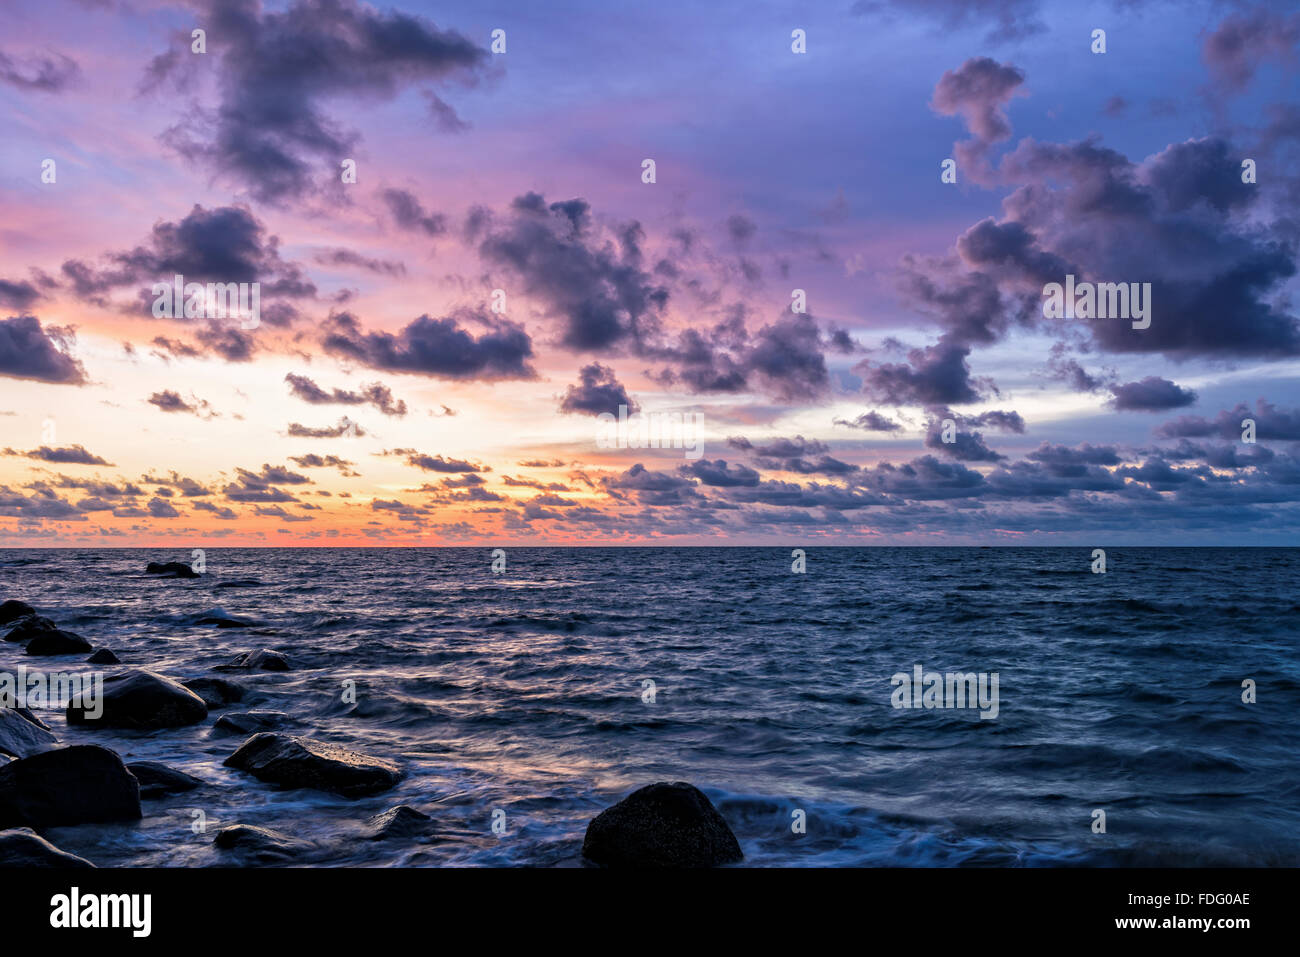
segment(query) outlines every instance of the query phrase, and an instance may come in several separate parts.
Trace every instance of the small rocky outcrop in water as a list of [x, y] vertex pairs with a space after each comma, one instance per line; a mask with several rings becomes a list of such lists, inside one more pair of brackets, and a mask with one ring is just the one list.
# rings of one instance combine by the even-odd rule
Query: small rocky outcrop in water
[[185, 773], [156, 762], [138, 762], [127, 765], [127, 769], [139, 782], [141, 799], [156, 799], [170, 794], [187, 792], [203, 785], [202, 781]]
[[[144, 729], [171, 728], [197, 723], [207, 719], [208, 709], [202, 698], [171, 679], [149, 671], [135, 670], [107, 678], [103, 683], [103, 693], [98, 701], [83, 703], [83, 695], [73, 700], [66, 709], [67, 723], [97, 727]], [[102, 714], [97, 718], [90, 717], [95, 707], [86, 708], [89, 703], [102, 708]]]
[[300, 724], [283, 711], [230, 712], [220, 717], [216, 722], [213, 731], [248, 736], [259, 732], [280, 730]]
[[149, 562], [145, 573], [164, 577], [193, 579], [201, 577], [198, 573], [194, 572], [190, 565], [180, 562], [173, 562], [161, 563]]
[[49, 827], [138, 819], [142, 816], [137, 781], [114, 751], [93, 745], [70, 747], [44, 752], [0, 766], [0, 827], [29, 827], [39, 830]]
[[0, 831], [0, 868], [94, 868], [93, 864], [80, 857], [61, 850], [27, 827]]
[[196, 678], [182, 682], [183, 686], [204, 700], [209, 709], [214, 709], [242, 701], [246, 690], [235, 682], [218, 678]]
[[87, 659], [87, 663], [98, 664], [119, 664], [120, 660], [112, 650], [104, 648], [96, 651]]
[[35, 609], [26, 603], [18, 600], [11, 599], [0, 603], [0, 625], [6, 625], [23, 617], [35, 615]]
[[744, 858], [739, 843], [724, 819], [704, 794], [692, 785], [683, 782], [669, 783], [661, 782], [638, 789], [622, 801], [599, 814], [588, 826], [583, 846], [583, 856], [595, 863], [611, 867], [668, 868], [708, 867], [738, 862]]
[[303, 737], [262, 732], [248, 739], [224, 764], [229, 767], [249, 772], [261, 780], [289, 788], [312, 788], [338, 793], [348, 797], [358, 797], [390, 789], [402, 779], [403, 773], [395, 762], [373, 757], [332, 744]]
[[220, 849], [241, 851], [246, 859], [255, 863], [282, 863], [292, 858], [308, 845], [271, 829], [250, 825], [236, 824], [221, 829], [214, 837], [213, 845]]
[[231, 664], [216, 666], [214, 670], [222, 671], [241, 670], [260, 670], [282, 672], [291, 670], [287, 659], [282, 655], [268, 649], [261, 649], [254, 651], [248, 652], [240, 656]]
[[19, 620], [18, 624], [5, 636], [7, 641], [18, 643], [27, 642], [26, 654], [34, 656], [46, 656], [90, 652], [93, 646], [79, 635], [59, 629], [51, 619], [41, 616], [33, 615]]
[[0, 708], [0, 754], [7, 754], [15, 758], [25, 758], [57, 747], [58, 739], [49, 729], [25, 717], [19, 710], [10, 708]]
[[434, 829], [433, 818], [407, 805], [399, 805], [370, 819], [367, 824], [372, 830], [370, 840], [384, 840], [392, 838], [412, 838], [430, 834]]

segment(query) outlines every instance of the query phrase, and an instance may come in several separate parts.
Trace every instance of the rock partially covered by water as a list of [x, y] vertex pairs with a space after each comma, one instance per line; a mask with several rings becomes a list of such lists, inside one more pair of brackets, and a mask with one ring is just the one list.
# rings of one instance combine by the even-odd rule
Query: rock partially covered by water
[[146, 573], [148, 574], [174, 578], [196, 578], [200, 577], [198, 573], [194, 572], [190, 565], [180, 562], [159, 563], [151, 562], [147, 564]]
[[0, 708], [0, 754], [7, 754], [15, 758], [23, 758], [56, 748], [59, 739], [47, 728], [25, 717], [20, 710], [9, 708]]
[[96, 651], [87, 659], [87, 663], [98, 664], [119, 664], [120, 660], [112, 650], [104, 648]]
[[282, 655], [268, 649], [261, 649], [243, 654], [230, 664], [216, 666], [215, 670], [221, 671], [240, 670], [260, 670], [282, 672], [291, 670], [287, 659]]
[[139, 782], [141, 799], [154, 799], [175, 793], [183, 793], [194, 789], [204, 784], [201, 780], [157, 762], [138, 762], [127, 765], [127, 769]]
[[[134, 670], [107, 678], [103, 683], [103, 695], [94, 701], [78, 695], [66, 708], [67, 723], [105, 728], [153, 729], [179, 727], [200, 722], [207, 718], [208, 711], [203, 699], [172, 679], [145, 670]], [[99, 718], [91, 718], [96, 706], [103, 709]]]
[[289, 788], [312, 788], [338, 793], [348, 797], [357, 797], [377, 793], [395, 786], [404, 776], [396, 762], [376, 758], [329, 743], [303, 737], [271, 733], [262, 733], [249, 738], [224, 764], [229, 767], [249, 772], [261, 780]]
[[41, 616], [33, 615], [19, 620], [17, 625], [5, 636], [7, 641], [19, 643], [27, 642], [26, 654], [36, 656], [44, 656], [90, 652], [92, 645], [80, 636], [58, 628], [51, 619]]
[[0, 768], [0, 827], [30, 827], [38, 830], [58, 826], [141, 819], [138, 782], [114, 751], [96, 746], [74, 746], [45, 752], [14, 761]]
[[214, 726], [214, 731], [218, 732], [248, 736], [259, 732], [280, 730], [301, 724], [284, 712], [255, 710], [247, 712], [232, 712], [219, 717]]
[[5, 625], [27, 616], [35, 615], [35, 609], [26, 603], [18, 600], [11, 599], [0, 603], [0, 625]]
[[30, 829], [25, 827], [0, 831], [0, 868], [94, 868], [93, 863], [56, 847]]
[[183, 686], [203, 699], [209, 709], [214, 709], [242, 701], [246, 690], [235, 682], [218, 678], [196, 678], [182, 682]]
[[370, 840], [384, 840], [394, 838], [413, 838], [429, 834], [434, 830], [433, 818], [407, 805], [399, 805], [370, 819], [367, 824], [372, 830]]
[[253, 863], [284, 863], [291, 859], [307, 846], [302, 842], [271, 829], [250, 825], [236, 824], [221, 829], [214, 837], [213, 845], [219, 849], [240, 851], [245, 859]]
[[583, 855], [595, 863], [611, 867], [668, 868], [708, 867], [738, 862], [744, 858], [738, 841], [722, 816], [700, 790], [685, 782], [661, 782], [641, 788], [600, 814], [589, 824], [583, 846]]

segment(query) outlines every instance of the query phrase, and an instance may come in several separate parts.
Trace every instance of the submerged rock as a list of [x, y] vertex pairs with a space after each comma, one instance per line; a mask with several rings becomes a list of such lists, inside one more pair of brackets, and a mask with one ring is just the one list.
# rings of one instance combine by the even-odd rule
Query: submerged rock
[[107, 678], [103, 683], [103, 695], [95, 704], [103, 709], [99, 718], [89, 717], [95, 708], [86, 709], [81, 695], [68, 705], [66, 715], [68, 723], [90, 727], [148, 729], [179, 727], [200, 722], [206, 719], [208, 711], [203, 699], [172, 679], [145, 670], [134, 670]]
[[218, 678], [196, 678], [182, 682], [184, 687], [200, 697], [210, 710], [243, 700], [245, 689], [235, 682]]
[[35, 615], [35, 609], [26, 603], [18, 600], [11, 599], [0, 603], [0, 625], [5, 625], [23, 617]]
[[583, 846], [583, 855], [595, 863], [611, 867], [670, 868], [706, 867], [738, 862], [744, 858], [739, 844], [727, 823], [705, 795], [695, 787], [685, 782], [661, 782], [641, 788], [597, 816], [588, 826]]
[[261, 780], [289, 788], [313, 788], [355, 797], [376, 793], [394, 787], [404, 775], [395, 762], [373, 757], [332, 744], [303, 737], [271, 733], [260, 733], [248, 739], [224, 764], [229, 767], [249, 772]]
[[282, 672], [291, 670], [287, 659], [282, 655], [268, 649], [261, 649], [240, 655], [232, 664], [216, 666], [214, 670], [222, 671], [237, 670], [261, 670]]
[[0, 827], [29, 827], [40, 830], [48, 827], [141, 819], [138, 782], [114, 751], [90, 745], [57, 749], [14, 761], [0, 768]]
[[28, 828], [24, 827], [0, 831], [0, 868], [94, 868], [93, 864], [80, 857], [61, 850]]
[[104, 648], [96, 651], [87, 659], [87, 663], [98, 664], [119, 664], [120, 660], [112, 650]]
[[146, 569], [147, 574], [173, 578], [197, 578], [201, 576], [194, 572], [190, 565], [180, 562], [173, 562], [161, 563], [149, 562]]
[[203, 785], [202, 781], [185, 773], [156, 762], [137, 762], [127, 765], [127, 769], [139, 782], [141, 799], [155, 799], [170, 794], [187, 792]]
[[215, 836], [213, 842], [214, 847], [225, 850], [237, 850], [253, 861], [263, 863], [275, 863], [287, 861], [307, 847], [305, 843], [271, 829], [250, 825], [236, 824], [221, 829]]
[[367, 825], [372, 829], [371, 840], [383, 840], [393, 838], [413, 838], [431, 833], [434, 829], [434, 822], [432, 817], [407, 805], [399, 805], [368, 820]]
[[17, 625], [6, 635], [6, 641], [18, 643], [27, 642], [26, 654], [44, 656], [88, 652], [92, 650], [91, 644], [77, 634], [59, 629], [51, 619], [41, 616], [33, 615], [19, 620]]
[[259, 732], [280, 730], [300, 723], [284, 712], [255, 710], [247, 712], [232, 712], [219, 717], [214, 726], [214, 731], [248, 736]]
[[57, 747], [58, 739], [49, 729], [27, 718], [18, 709], [0, 708], [0, 753], [7, 754], [15, 758], [25, 758]]

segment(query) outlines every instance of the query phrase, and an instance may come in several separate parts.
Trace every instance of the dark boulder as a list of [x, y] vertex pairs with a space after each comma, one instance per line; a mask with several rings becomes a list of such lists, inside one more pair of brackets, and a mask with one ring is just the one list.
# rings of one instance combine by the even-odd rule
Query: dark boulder
[[251, 825], [236, 824], [221, 829], [214, 837], [213, 844], [218, 849], [239, 851], [248, 862], [270, 864], [287, 862], [309, 846], [305, 843], [273, 830]]
[[18, 600], [11, 599], [0, 603], [0, 625], [5, 625], [23, 617], [35, 615], [35, 609], [26, 603]]
[[87, 659], [87, 663], [98, 664], [119, 664], [120, 660], [112, 650], [104, 648], [96, 651]]
[[16, 758], [23, 758], [55, 748], [58, 744], [58, 739], [49, 729], [24, 717], [20, 710], [9, 708], [0, 708], [0, 752]]
[[41, 616], [34, 615], [19, 620], [17, 625], [6, 634], [6, 641], [18, 643], [27, 642], [26, 654], [43, 656], [89, 652], [93, 649], [89, 642], [74, 633], [64, 631], [56, 626], [51, 619]]
[[173, 562], [161, 563], [149, 562], [146, 570], [146, 574], [157, 575], [172, 578], [184, 578], [189, 579], [201, 577], [188, 564], [180, 562]]
[[138, 780], [140, 787], [140, 798], [145, 799], [156, 799], [170, 794], [187, 792], [204, 784], [201, 780], [157, 762], [137, 762], [127, 765], [127, 770]]
[[214, 670], [222, 671], [241, 670], [260, 670], [282, 672], [291, 670], [287, 659], [282, 655], [268, 649], [261, 649], [243, 654], [230, 664], [216, 666]]
[[210, 710], [242, 701], [246, 690], [241, 685], [225, 679], [215, 678], [196, 678], [182, 682], [185, 688], [202, 698]]
[[39, 830], [49, 827], [141, 819], [138, 782], [114, 751], [93, 745], [62, 748], [16, 760], [0, 768], [0, 827], [29, 827]]
[[414, 838], [429, 834], [434, 830], [433, 818], [407, 805], [399, 805], [370, 819], [366, 824], [373, 830], [369, 836], [371, 840], [384, 840], [392, 838]]
[[302, 737], [271, 733], [260, 733], [250, 738], [225, 762], [226, 766], [249, 772], [261, 780], [288, 788], [311, 788], [338, 793], [348, 797], [357, 797], [380, 792], [395, 786], [404, 776], [396, 762], [372, 757], [329, 743]]
[[94, 868], [93, 864], [75, 855], [62, 851], [28, 828], [16, 828], [0, 831], [0, 868]]
[[[107, 678], [103, 683], [102, 697], [96, 701], [83, 701], [83, 695], [69, 703], [66, 713], [68, 723], [103, 728], [153, 729], [178, 727], [197, 723], [206, 719], [208, 711], [203, 699], [171, 679], [149, 671], [135, 670]], [[86, 705], [98, 706], [102, 711], [98, 718], [92, 717], [95, 708]]]
[[727, 823], [705, 795], [691, 784], [661, 782], [641, 788], [600, 814], [589, 824], [583, 846], [583, 855], [595, 863], [611, 867], [672, 868], [707, 867], [737, 862], [743, 859], [741, 848]]
[[214, 725], [214, 731], [218, 732], [248, 736], [259, 732], [280, 730], [301, 724], [284, 712], [255, 710], [247, 712], [231, 712], [221, 716]]

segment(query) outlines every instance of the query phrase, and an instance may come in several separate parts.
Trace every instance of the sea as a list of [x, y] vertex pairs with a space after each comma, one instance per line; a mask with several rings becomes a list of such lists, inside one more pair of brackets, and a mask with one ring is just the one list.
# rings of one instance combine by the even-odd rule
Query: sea
[[[704, 790], [738, 837], [748, 867], [1300, 866], [1300, 548], [1106, 548], [1104, 573], [1090, 548], [791, 547], [454, 548], [205, 548], [198, 580], [145, 575], [148, 561], [193, 561], [189, 549], [11, 549], [0, 551], [0, 599], [23, 599], [60, 626], [118, 654], [122, 666], [89, 666], [84, 657], [27, 658], [17, 644], [0, 642], [0, 672], [36, 668], [106, 675], [141, 667], [181, 680], [214, 675], [244, 683], [249, 696], [192, 727], [146, 732], [68, 725], [58, 709], [37, 710], [65, 744], [102, 744], [130, 761], [158, 761], [202, 779], [202, 788], [145, 802], [142, 821], [54, 828], [45, 835], [56, 845], [102, 866], [240, 866], [239, 852], [213, 847], [214, 832], [235, 823], [271, 828], [299, 841], [294, 866], [583, 867], [582, 836], [593, 817], [643, 784], [684, 780]], [[283, 711], [293, 732], [399, 762], [406, 776], [392, 791], [356, 800], [314, 790], [282, 790], [222, 765], [244, 739], [212, 728], [224, 711]], [[900, 693], [920, 673], [997, 675], [997, 714], [947, 696]], [[367, 819], [402, 803], [433, 817], [432, 835], [373, 841]], [[283, 653], [292, 671], [223, 674], [212, 669], [260, 647]]]

